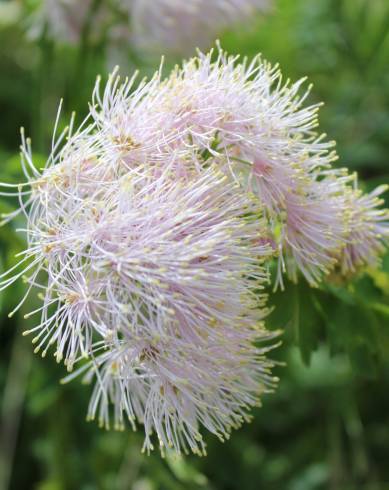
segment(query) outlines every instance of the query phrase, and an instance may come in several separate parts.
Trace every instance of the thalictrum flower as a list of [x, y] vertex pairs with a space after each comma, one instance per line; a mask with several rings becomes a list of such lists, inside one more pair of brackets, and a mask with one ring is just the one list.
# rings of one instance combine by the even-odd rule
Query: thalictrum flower
[[89, 418], [97, 416], [102, 424], [109, 428], [112, 402], [114, 427], [122, 429], [125, 415], [132, 424], [143, 423], [145, 428], [145, 450], [153, 449], [152, 434], [156, 432], [162, 452], [166, 448], [204, 453], [205, 447], [200, 431], [204, 427], [222, 439], [247, 419], [249, 408], [259, 403], [261, 393], [269, 390], [275, 382], [269, 371], [272, 364], [264, 355], [268, 348], [257, 344], [275, 337], [264, 329], [263, 320], [267, 313], [263, 291], [269, 279], [264, 264], [272, 250], [257, 238], [267, 233], [259, 200], [245, 192], [215, 165], [178, 176], [173, 156], [169, 165], [120, 164], [120, 154], [114, 153], [110, 162], [106, 157], [107, 148], [96, 140], [107, 135], [101, 128], [93, 124], [72, 134], [59, 152], [54, 151], [41, 174], [33, 167], [30, 141], [23, 140], [23, 160], [30, 190], [20, 190], [21, 209], [26, 213], [28, 246], [17, 269], [5, 274], [4, 287], [23, 274], [29, 286], [41, 288], [42, 306], [26, 316], [41, 315], [36, 325], [24, 334], [34, 333], [35, 350], [45, 356], [51, 347], [58, 362], [63, 360], [69, 371], [85, 357], [90, 360], [69, 377], [87, 370], [86, 380], [97, 378], [89, 409]]
[[41, 288], [42, 306], [28, 315], [42, 315], [36, 326], [25, 333], [34, 333], [35, 350], [46, 354], [51, 345], [57, 361], [63, 360], [70, 372], [79, 361], [81, 365], [69, 378], [84, 373], [87, 381], [96, 381], [89, 409], [89, 418], [98, 417], [102, 425], [123, 428], [125, 416], [133, 426], [138, 422], [145, 424], [145, 450], [153, 449], [152, 434], [156, 432], [161, 448], [204, 453], [201, 425], [223, 439], [246, 418], [248, 409], [259, 401], [258, 395], [274, 384], [261, 342], [272, 338], [262, 324], [267, 312], [263, 288], [268, 284], [268, 269], [274, 257], [279, 257], [276, 283], [282, 286], [284, 273], [297, 282], [300, 273], [315, 286], [337, 265], [345, 275], [362, 266], [377, 264], [389, 234], [388, 211], [379, 209], [383, 186], [364, 196], [346, 170], [331, 167], [337, 157], [332, 143], [316, 132], [318, 104], [303, 106], [310, 90], [300, 93], [303, 82], [284, 83], [280, 71], [258, 57], [250, 63], [226, 56], [220, 49], [218, 56], [199, 54], [163, 80], [160, 69], [152, 79], [135, 86], [135, 78], [121, 80], [115, 70], [102, 92], [99, 79], [94, 90], [88, 118], [74, 131], [74, 118], [59, 138], [53, 137], [52, 151], [44, 169], [35, 169], [30, 142], [22, 132], [22, 163], [27, 182], [18, 186], [6, 185], [3, 195], [17, 195], [21, 208], [4, 217], [5, 223], [21, 212], [26, 216], [27, 247], [16, 266], [2, 275], [1, 289], [23, 276], [29, 285], [20, 307], [32, 288]]
[[142, 50], [157, 53], [164, 53], [168, 52], [177, 54], [192, 53], [196, 47], [206, 48], [226, 29], [236, 27], [251, 20], [254, 14], [266, 11], [270, 5], [270, 0], [191, 0], [187, 1], [177, 0], [118, 0], [122, 5], [126, 6], [131, 17], [131, 23], [133, 34], [133, 41]]
[[347, 206], [347, 244], [342, 250], [339, 261], [342, 273], [346, 275], [360, 271], [367, 267], [377, 267], [380, 262], [380, 258], [385, 252], [389, 237], [389, 210], [380, 208], [384, 202], [379, 196], [389, 189], [387, 185], [381, 185], [370, 193], [365, 194], [359, 189], [348, 189], [345, 199]]
[[299, 270], [312, 285], [317, 285], [335, 265], [342, 250], [348, 242], [347, 203], [343, 198], [353, 186], [353, 180], [344, 169], [333, 168], [332, 164], [337, 158], [332, 142], [316, 131], [318, 123], [317, 115], [320, 104], [304, 106], [310, 88], [300, 94], [304, 79], [295, 83], [283, 82], [280, 70], [258, 57], [251, 62], [238, 63], [238, 57], [229, 57], [220, 50], [216, 60], [212, 53], [194, 58], [175, 69], [168, 79], [162, 81], [160, 72], [149, 82], [145, 82], [134, 92], [132, 79], [122, 83], [116, 74], [111, 77], [101, 97], [98, 83], [95, 91], [91, 114], [96, 124], [107, 137], [107, 159], [116, 150], [116, 161], [131, 168], [141, 162], [157, 168], [172, 160], [177, 175], [183, 175], [194, 170], [200, 173], [211, 163], [218, 165], [223, 172], [247, 191], [255, 194], [263, 205], [268, 224], [267, 238], [279, 260], [276, 284], [283, 286], [283, 275], [286, 271], [291, 279], [297, 280]]

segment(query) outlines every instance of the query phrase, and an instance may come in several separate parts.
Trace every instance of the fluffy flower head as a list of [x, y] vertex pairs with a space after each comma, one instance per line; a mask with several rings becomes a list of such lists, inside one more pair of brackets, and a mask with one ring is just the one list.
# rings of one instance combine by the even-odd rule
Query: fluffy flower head
[[83, 373], [87, 381], [95, 380], [88, 418], [98, 418], [102, 426], [123, 428], [125, 419], [145, 425], [145, 451], [154, 448], [155, 436], [162, 450], [205, 452], [201, 426], [223, 439], [248, 416], [249, 408], [259, 403], [259, 395], [274, 385], [264, 343], [273, 337], [263, 326], [269, 266], [277, 259], [276, 283], [282, 286], [285, 273], [296, 282], [301, 274], [315, 287], [334, 269], [346, 274], [378, 263], [389, 235], [388, 213], [380, 209], [382, 186], [366, 196], [357, 188], [356, 179], [345, 170], [331, 167], [336, 157], [332, 143], [316, 132], [318, 105], [304, 105], [310, 90], [300, 93], [304, 81], [284, 83], [280, 71], [258, 57], [242, 63], [220, 51], [188, 60], [164, 81], [159, 70], [152, 79], [135, 86], [135, 77], [123, 80], [114, 71], [103, 90], [98, 79], [87, 119], [75, 132], [73, 119], [68, 132], [54, 140], [52, 154], [42, 172], [33, 165], [30, 142], [23, 137], [22, 164], [29, 182], [16, 187], [21, 209], [10, 214], [6, 221], [21, 211], [26, 215], [28, 246], [18, 265], [3, 275], [2, 289], [23, 275], [27, 276], [28, 292], [34, 287], [41, 288], [43, 305], [30, 315], [42, 315], [33, 330], [35, 350], [46, 355], [51, 346], [58, 361], [63, 360], [73, 377]]
[[310, 90], [300, 93], [304, 80], [284, 83], [280, 70], [257, 57], [251, 62], [238, 63], [237, 57], [228, 57], [220, 50], [217, 57], [212, 53], [191, 59], [175, 70], [167, 80], [161, 81], [160, 74], [133, 93], [133, 79], [121, 84], [118, 77], [112, 76], [101, 97], [97, 86], [91, 115], [102, 132], [108, 134], [123, 162], [131, 168], [139, 161], [146, 162], [150, 165], [162, 166], [174, 155], [173, 167], [179, 176], [194, 171], [200, 173], [211, 162], [248, 192], [256, 195], [261, 201], [268, 224], [266, 237], [278, 259], [277, 285], [282, 285], [285, 273], [295, 282], [301, 272], [311, 285], [316, 285], [333, 269], [349, 240], [350, 229], [348, 219], [351, 202], [346, 197], [355, 186], [354, 177], [349, 175], [346, 170], [333, 168], [331, 163], [337, 159], [332, 142], [316, 131], [319, 104], [304, 106]]
[[122, 4], [126, 5], [131, 15], [134, 42], [143, 50], [154, 52], [191, 53], [197, 47], [202, 48], [207, 47], [226, 29], [248, 21], [256, 13], [268, 9], [270, 2], [266, 0], [192, 0], [188, 1], [178, 0], [121, 0]]
[[261, 291], [269, 280], [263, 264], [272, 251], [258, 239], [266, 231], [259, 200], [241, 191], [217, 166], [211, 165], [200, 174], [194, 171], [180, 176], [175, 171], [175, 159], [163, 167], [140, 164], [132, 168], [114, 152], [109, 160], [101, 138], [105, 136], [93, 124], [69, 138], [62, 150], [49, 160], [47, 168], [40, 174], [34, 169], [28, 141], [24, 141], [23, 152], [26, 173], [33, 171], [29, 184], [21, 194], [28, 221], [27, 226], [28, 247], [20, 264], [21, 271], [6, 279], [7, 284], [25, 273], [30, 287], [36, 286], [42, 289], [42, 306], [27, 316], [41, 315], [38, 324], [25, 334], [34, 333], [35, 351], [46, 355], [51, 347], [58, 362], [63, 360], [69, 371], [84, 357], [90, 360], [69, 377], [85, 372], [86, 379], [96, 381], [89, 409], [89, 418], [98, 417], [101, 424], [108, 428], [112, 416], [115, 428], [122, 429], [126, 417], [135, 428], [136, 421], [145, 425], [145, 450], [154, 448], [152, 434], [156, 434], [162, 451], [166, 448], [204, 453], [205, 447], [200, 430], [203, 426], [223, 440], [247, 418], [249, 408], [259, 403], [259, 395], [270, 388], [274, 381], [269, 372], [271, 364], [265, 357], [266, 347], [259, 348], [257, 344], [273, 338], [263, 327], [265, 297]]

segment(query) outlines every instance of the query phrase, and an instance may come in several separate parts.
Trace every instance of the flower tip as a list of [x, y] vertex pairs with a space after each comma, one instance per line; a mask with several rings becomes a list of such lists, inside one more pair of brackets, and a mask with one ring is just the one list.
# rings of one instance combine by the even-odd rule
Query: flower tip
[[62, 361], [63, 357], [63, 355], [61, 353], [57, 352], [55, 354], [54, 352], [54, 356], [56, 360], [56, 361], [58, 364]]

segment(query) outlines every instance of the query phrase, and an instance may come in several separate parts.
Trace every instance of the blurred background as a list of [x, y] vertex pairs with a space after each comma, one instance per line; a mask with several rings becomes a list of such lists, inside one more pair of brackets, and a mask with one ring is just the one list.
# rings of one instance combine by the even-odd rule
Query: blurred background
[[[24, 293], [22, 281], [0, 295], [0, 490], [219, 490], [389, 490], [389, 255], [380, 271], [371, 271], [347, 285], [336, 282], [316, 290], [308, 288], [303, 282], [273, 296], [274, 311], [269, 320], [270, 327], [284, 329], [283, 344], [273, 355], [280, 363], [275, 372], [281, 379], [278, 391], [263, 398], [263, 407], [253, 411], [254, 421], [240, 429], [224, 444], [209, 435], [207, 458], [162, 459], [158, 453], [149, 456], [141, 455], [142, 432], [106, 432], [84, 420], [90, 391], [76, 380], [62, 387], [59, 382], [64, 373], [51, 356], [45, 359], [33, 355], [30, 340], [20, 335], [29, 325], [22, 315], [32, 308], [33, 299], [11, 320], [7, 316]], [[250, 57], [260, 52], [272, 63], [279, 62], [286, 78], [294, 80], [307, 75], [314, 86], [310, 102], [325, 101], [321, 114], [321, 129], [338, 142], [339, 164], [357, 171], [366, 190], [389, 180], [389, 0], [277, 0], [269, 12], [220, 35], [225, 50]], [[95, 9], [100, 2], [90, 2], [88, 15], [82, 16], [84, 0], [79, 0], [76, 20], [80, 24], [78, 37], [55, 36], [39, 13], [39, 0], [0, 0], [0, 181], [19, 182], [22, 178], [19, 162], [20, 126], [32, 137], [36, 163], [44, 162], [51, 144], [51, 135], [60, 99], [64, 97], [64, 127], [72, 110], [76, 110], [79, 123], [85, 113], [97, 73], [104, 77], [119, 62], [122, 73], [130, 74], [136, 69], [149, 76], [159, 65], [158, 59], [133, 48], [116, 11], [116, 17], [101, 20]], [[0, 228], [0, 271], [14, 263], [14, 254], [24, 248], [23, 236], [15, 231], [18, 222]], [[18, 204], [1, 197], [0, 212], [8, 211]], [[166, 57], [166, 71], [178, 60], [177, 54]], [[96, 25], [101, 21], [105, 25], [97, 36]], [[50, 0], [52, 10], [59, 0]]]

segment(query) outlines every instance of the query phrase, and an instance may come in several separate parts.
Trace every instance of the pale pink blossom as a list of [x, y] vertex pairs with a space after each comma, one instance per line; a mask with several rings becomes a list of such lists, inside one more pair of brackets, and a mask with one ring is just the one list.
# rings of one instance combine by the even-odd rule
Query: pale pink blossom
[[91, 10], [92, 0], [42, 0], [42, 5], [36, 14], [36, 18], [31, 31], [32, 37], [37, 37], [46, 32], [49, 37], [61, 42], [75, 44], [79, 42], [81, 38], [83, 29]]
[[[35, 351], [45, 356], [51, 349], [59, 363], [62, 359], [70, 372], [77, 361], [82, 365], [69, 379], [85, 371], [86, 381], [96, 380], [89, 408], [89, 418], [97, 418], [108, 428], [112, 417], [116, 429], [124, 428], [124, 418], [145, 425], [145, 450], [152, 450], [154, 432], [161, 450], [189, 451], [204, 455], [205, 447], [201, 434], [203, 426], [223, 440], [248, 417], [249, 407], [257, 405], [261, 394], [270, 390], [276, 381], [270, 374], [271, 362], [265, 359], [266, 351], [274, 335], [265, 330], [263, 320], [267, 313], [263, 291], [269, 280], [264, 263], [271, 255], [271, 249], [257, 239], [266, 232], [260, 202], [243, 191], [213, 164], [199, 172], [177, 176], [174, 159], [162, 166], [120, 165], [120, 155], [113, 153], [111, 161], [106, 159], [107, 147], [96, 139], [107, 135], [93, 123], [72, 133], [60, 151], [56, 142], [45, 169], [40, 174], [33, 165], [30, 142], [23, 137], [23, 166], [29, 182], [18, 190], [22, 211], [26, 213], [28, 246], [18, 266], [4, 275], [3, 288], [23, 275], [28, 285], [41, 290], [42, 305], [26, 316], [38, 317], [37, 324], [24, 334], [34, 334]], [[82, 364], [83, 357], [89, 359], [89, 364]]]
[[57, 42], [74, 45], [80, 43], [86, 31], [89, 39], [101, 39], [104, 35], [106, 26], [112, 21], [109, 8], [106, 2], [95, 3], [91, 0], [42, 0], [34, 14], [30, 22], [31, 26], [29, 34], [34, 38], [38, 38], [44, 35]]
[[244, 23], [251, 22], [255, 14], [267, 12], [272, 4], [271, 0], [120, 0], [94, 2], [90, 0], [41, 0], [32, 22], [31, 33], [35, 38], [45, 33], [54, 40], [64, 43], [78, 44], [87, 30], [88, 39], [106, 40], [107, 46], [112, 51], [113, 45], [117, 49], [128, 47], [137, 50], [142, 53], [155, 54], [167, 53], [174, 54], [193, 53], [197, 47], [208, 48], [224, 30], [238, 28]]
[[168, 52], [177, 54], [190, 53], [196, 48], [208, 48], [217, 37], [225, 30], [231, 28], [237, 28], [244, 23], [252, 22], [252, 17], [269, 9], [270, 5], [270, 0], [185, 0], [118, 0], [121, 4], [127, 8], [131, 17], [131, 24], [134, 44], [141, 50], [160, 54]]
[[107, 160], [115, 153], [116, 162], [131, 168], [142, 162], [156, 169], [170, 162], [177, 175], [183, 176], [194, 171], [201, 173], [208, 164], [216, 164], [235, 182], [258, 197], [263, 205], [268, 223], [267, 240], [279, 258], [276, 285], [283, 286], [285, 272], [295, 282], [301, 272], [311, 285], [317, 285], [336, 265], [337, 259], [348, 242], [348, 229], [347, 220], [350, 204], [345, 197], [354, 186], [353, 178], [343, 169], [332, 168], [332, 164], [337, 158], [333, 143], [317, 132], [319, 104], [304, 105], [311, 88], [301, 92], [305, 80], [284, 83], [280, 70], [258, 57], [251, 62], [228, 56], [219, 49], [219, 57], [201, 54], [176, 68], [167, 80], [162, 80], [160, 70], [150, 82], [143, 82], [137, 90], [133, 91], [134, 79], [122, 82], [116, 74], [112, 75], [101, 96], [99, 83], [95, 89], [91, 115], [99, 130], [105, 135]]
[[[193, 58], [174, 71], [166, 81], [161, 80], [160, 74], [132, 94], [133, 80], [120, 85], [119, 77], [111, 77], [101, 97], [97, 86], [93, 105], [92, 116], [98, 126], [114, 141], [122, 163], [130, 167], [140, 161], [156, 166], [162, 165], [174, 155], [174, 165], [179, 176], [195, 170], [201, 173], [203, 168], [211, 162], [215, 163], [236, 182], [259, 198], [264, 206], [269, 225], [268, 232], [269, 240], [275, 245], [274, 250], [279, 256], [279, 271], [276, 282], [282, 286], [284, 271], [295, 281], [299, 269], [310, 283], [316, 285], [335, 263], [334, 257], [344, 245], [345, 230], [342, 209], [333, 199], [344, 188], [342, 172], [331, 169], [331, 163], [337, 158], [333, 149], [333, 142], [326, 142], [323, 135], [316, 134], [318, 103], [304, 108], [303, 104], [310, 91], [298, 94], [304, 81], [283, 84], [280, 70], [257, 57], [251, 62], [238, 63], [238, 57], [227, 57], [221, 50], [215, 62], [210, 54]], [[299, 230], [302, 222], [306, 230]], [[108, 153], [113, 154], [110, 146]]]
[[366, 195], [359, 190], [354, 176], [331, 166], [337, 157], [332, 143], [316, 132], [318, 104], [304, 106], [310, 90], [300, 93], [304, 81], [284, 83], [280, 71], [258, 57], [250, 63], [220, 52], [217, 59], [202, 54], [179, 67], [164, 81], [160, 69], [151, 80], [136, 85], [136, 77], [122, 80], [115, 70], [103, 89], [98, 79], [87, 119], [75, 130], [74, 117], [59, 138], [54, 132], [52, 151], [44, 169], [35, 168], [30, 141], [22, 134], [22, 164], [27, 183], [15, 186], [5, 183], [2, 195], [18, 197], [20, 208], [4, 217], [4, 223], [21, 213], [26, 217], [27, 246], [14, 267], [2, 275], [1, 290], [23, 276], [29, 286], [16, 311], [33, 288], [41, 290], [42, 305], [27, 316], [41, 315], [31, 330], [36, 351], [45, 355], [51, 347], [57, 361], [63, 360], [69, 371], [78, 366], [68, 379], [84, 374], [86, 381], [95, 381], [88, 418], [98, 418], [102, 425], [123, 428], [125, 418], [145, 425], [145, 451], [153, 448], [154, 433], [162, 450], [205, 452], [201, 426], [223, 439], [247, 417], [247, 412], [273, 384], [265, 354], [268, 347], [259, 344], [272, 338], [262, 323], [267, 313], [264, 289], [269, 283], [269, 270], [274, 258], [279, 262], [274, 284], [283, 286], [284, 273], [294, 282], [302, 275], [316, 287], [333, 270], [348, 274], [366, 266], [376, 266], [388, 242], [389, 212], [380, 208], [383, 186]]
[[348, 275], [364, 269], [367, 267], [377, 267], [380, 262], [380, 258], [386, 250], [389, 239], [389, 210], [380, 208], [384, 202], [379, 196], [389, 189], [387, 185], [383, 185], [378, 187], [370, 193], [365, 194], [359, 189], [349, 189], [345, 197], [347, 205], [347, 242], [340, 256], [340, 266], [342, 273]]

